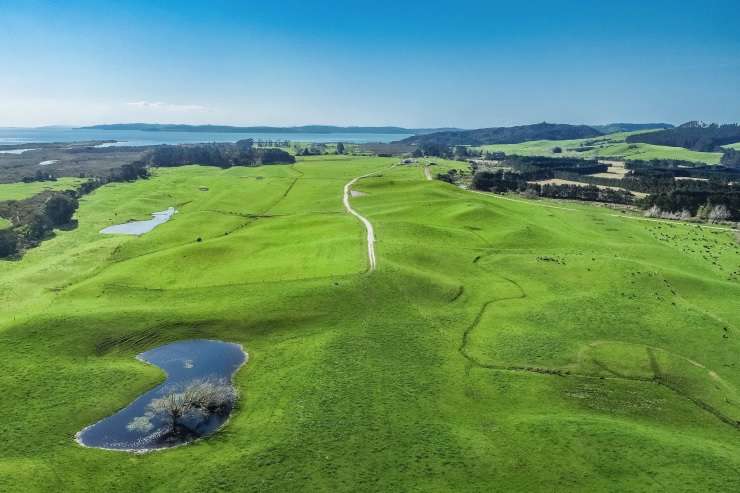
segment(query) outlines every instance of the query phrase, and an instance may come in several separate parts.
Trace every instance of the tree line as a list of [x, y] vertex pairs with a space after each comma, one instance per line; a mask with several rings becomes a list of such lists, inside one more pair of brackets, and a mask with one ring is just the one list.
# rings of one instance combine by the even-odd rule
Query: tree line
[[13, 257], [23, 250], [37, 245], [46, 238], [52, 235], [54, 227], [61, 227], [71, 224], [73, 215], [79, 205], [77, 192], [72, 191], [60, 192], [45, 191], [30, 198], [22, 200], [15, 200], [0, 202], [0, 217], [8, 219], [12, 227], [0, 230], [0, 258]]
[[251, 166], [284, 163], [295, 163], [295, 158], [285, 150], [277, 148], [263, 148], [255, 147], [253, 139], [247, 139], [231, 143], [210, 143], [196, 144], [164, 145], [155, 147], [145, 156], [143, 161], [146, 166], [169, 167], [191, 164], [197, 164], [227, 168], [234, 166]]
[[[489, 191], [499, 193], [514, 191], [525, 195], [552, 198], [604, 202], [608, 203], [629, 204], [634, 203], [635, 197], [629, 191], [598, 187], [594, 185], [556, 184], [548, 183], [544, 184], [528, 182], [533, 175], [529, 173], [523, 173], [516, 171], [497, 170], [495, 171], [478, 171], [473, 175], [472, 187], [477, 190]], [[454, 176], [449, 176], [448, 179], [454, 179]]]
[[[740, 170], [719, 166], [695, 166], [691, 168], [684, 167], [683, 162], [670, 160], [646, 162], [640, 161], [626, 163], [627, 173], [623, 178], [609, 178], [592, 175], [607, 171], [607, 166], [594, 161], [575, 158], [559, 158], [516, 156], [507, 156], [498, 164], [505, 169], [494, 170], [482, 169], [476, 164], [472, 164], [474, 174], [472, 184], [473, 189], [502, 193], [512, 191], [534, 196], [627, 204], [635, 204], [646, 209], [656, 207], [664, 213], [698, 216], [701, 211], [719, 210], [726, 211], [728, 219], [740, 219]], [[530, 182], [548, 179], [558, 179], [581, 182], [585, 184], [539, 184]], [[442, 181], [456, 182], [460, 174], [446, 173], [438, 176]], [[649, 195], [639, 200], [632, 192], [641, 192]]]

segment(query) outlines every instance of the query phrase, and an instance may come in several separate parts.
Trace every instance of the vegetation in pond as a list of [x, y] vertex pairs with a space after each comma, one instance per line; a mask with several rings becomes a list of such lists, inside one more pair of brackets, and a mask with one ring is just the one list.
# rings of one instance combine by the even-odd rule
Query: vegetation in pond
[[159, 419], [166, 423], [163, 432], [163, 437], [167, 440], [180, 440], [187, 437], [200, 436], [199, 426], [213, 415], [224, 416], [230, 412], [236, 399], [236, 393], [233, 387], [224, 380], [206, 379], [196, 381], [173, 388], [168, 388], [164, 396], [153, 400], [147, 407], [147, 413], [143, 416], [135, 418], [127, 425], [129, 429], [148, 431], [155, 427], [153, 421]]
[[164, 345], [141, 354], [138, 359], [154, 364], [166, 372], [167, 381], [142, 395], [122, 410], [86, 428], [78, 434], [78, 441], [85, 446], [139, 452], [179, 445], [212, 434], [220, 428], [229, 416], [236, 402], [237, 392], [231, 382], [232, 376], [247, 358], [239, 345], [210, 340], [195, 339], [182, 341]]

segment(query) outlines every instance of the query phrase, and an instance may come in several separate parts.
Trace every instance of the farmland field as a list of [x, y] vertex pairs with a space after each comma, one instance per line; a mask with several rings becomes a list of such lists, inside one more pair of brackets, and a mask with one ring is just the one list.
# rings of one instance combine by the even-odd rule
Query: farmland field
[[[682, 160], [708, 164], [719, 164], [722, 152], [700, 152], [678, 147], [673, 147], [639, 143], [635, 144], [627, 144], [624, 140], [627, 136], [645, 131], [615, 133], [596, 138], [552, 141], [548, 140], [533, 141], [516, 144], [501, 144], [480, 146], [485, 151], [530, 156], [565, 156], [587, 158], [603, 158], [641, 160], [663, 159]], [[554, 147], [561, 147], [562, 153], [553, 153]]]
[[[319, 156], [299, 159], [296, 164], [226, 169], [196, 166], [156, 169], [151, 179], [106, 185], [81, 199], [76, 230], [61, 231], [17, 261], [0, 261], [0, 387], [3, 391], [0, 491], [209, 491], [214, 490], [501, 491], [740, 491], [740, 246], [735, 232], [675, 222], [646, 221], [605, 207], [474, 193], [426, 177], [420, 165], [400, 165], [395, 158]], [[74, 442], [74, 433], [121, 408], [165, 378], [159, 370], [135, 360], [136, 354], [168, 342], [195, 337], [242, 343], [250, 360], [235, 376], [241, 399], [225, 428], [210, 438], [167, 451], [140, 455], [84, 448]], [[173, 206], [179, 211], [170, 221], [140, 237], [100, 235], [100, 229]], [[377, 270], [369, 272], [364, 226], [342, 208], [342, 189], [349, 180], [374, 172], [356, 183], [352, 206], [375, 225]], [[25, 192], [1, 186], [0, 199], [18, 198]]]
[[55, 191], [59, 191], [75, 189], [85, 179], [75, 178], [63, 177], [53, 181], [38, 181], [27, 183], [20, 182], [14, 183], [0, 183], [0, 201], [13, 200], [22, 200], [46, 190]]

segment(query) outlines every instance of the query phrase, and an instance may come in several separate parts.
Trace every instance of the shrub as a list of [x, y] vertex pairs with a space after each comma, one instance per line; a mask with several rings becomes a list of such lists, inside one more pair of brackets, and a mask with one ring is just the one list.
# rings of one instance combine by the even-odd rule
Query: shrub
[[70, 222], [74, 213], [79, 205], [77, 199], [66, 194], [55, 194], [46, 201], [44, 208], [44, 213], [49, 219], [52, 225], [57, 226], [63, 225]]
[[658, 206], [654, 205], [647, 209], [647, 210], [644, 214], [645, 217], [649, 217], [656, 218], [661, 216], [661, 210]]
[[[154, 400], [148, 405], [148, 418], [156, 416], [164, 419], [167, 424], [168, 432], [176, 434], [195, 431], [187, 423], [192, 421], [201, 422], [215, 414], [227, 414], [231, 409], [236, 399], [236, 391], [229, 383], [222, 379], [204, 379], [195, 381], [186, 386], [173, 389], [162, 397]], [[130, 422], [129, 427], [143, 429], [146, 425], [140, 418]]]
[[708, 219], [713, 223], [724, 221], [730, 218], [731, 215], [730, 212], [726, 206], [722, 204], [714, 206], [709, 212], [708, 215]]

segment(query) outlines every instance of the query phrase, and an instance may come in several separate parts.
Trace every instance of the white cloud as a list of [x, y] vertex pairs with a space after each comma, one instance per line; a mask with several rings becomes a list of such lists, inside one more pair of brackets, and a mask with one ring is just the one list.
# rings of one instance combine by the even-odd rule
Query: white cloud
[[152, 110], [171, 112], [180, 112], [203, 111], [207, 110], [206, 106], [191, 104], [177, 104], [155, 101], [137, 101], [125, 103], [128, 106], [134, 108]]

